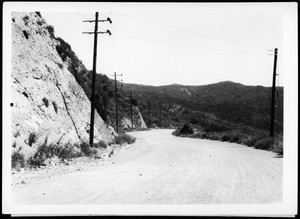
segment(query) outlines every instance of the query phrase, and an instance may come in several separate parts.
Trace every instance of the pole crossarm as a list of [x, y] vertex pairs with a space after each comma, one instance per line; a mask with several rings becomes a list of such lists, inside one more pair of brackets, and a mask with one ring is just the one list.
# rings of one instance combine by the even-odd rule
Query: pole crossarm
[[90, 22], [88, 23], [97, 22], [107, 22], [112, 23], [112, 21], [109, 17], [105, 20], [96, 20], [98, 21], [94, 20], [85, 20], [82, 22]]
[[108, 33], [106, 34], [112, 35], [110, 31], [108, 30], [105, 32], [100, 32], [102, 31], [98, 32], [82, 32], [82, 34], [93, 34], [98, 33], [103, 34]]

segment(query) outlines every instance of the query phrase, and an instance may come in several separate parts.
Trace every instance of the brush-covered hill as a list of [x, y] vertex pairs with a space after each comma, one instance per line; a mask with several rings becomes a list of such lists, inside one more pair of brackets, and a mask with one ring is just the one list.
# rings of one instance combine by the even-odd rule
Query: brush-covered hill
[[[267, 131], [269, 129], [271, 105], [271, 88], [260, 86], [247, 86], [242, 84], [229, 81], [221, 82], [207, 85], [195, 86], [190, 86], [175, 84], [163, 86], [151, 86], [132, 84], [124, 84], [123, 89], [127, 92], [132, 91], [134, 97], [138, 102], [142, 115], [147, 119], [148, 111], [148, 103], [150, 100], [150, 124], [160, 125], [160, 114], [161, 116], [161, 126], [165, 127], [169, 125], [179, 126], [184, 123], [199, 119], [198, 113], [208, 113], [228, 122], [244, 125]], [[276, 132], [282, 132], [283, 124], [283, 87], [278, 87], [276, 97]], [[161, 106], [161, 115], [160, 113]]]

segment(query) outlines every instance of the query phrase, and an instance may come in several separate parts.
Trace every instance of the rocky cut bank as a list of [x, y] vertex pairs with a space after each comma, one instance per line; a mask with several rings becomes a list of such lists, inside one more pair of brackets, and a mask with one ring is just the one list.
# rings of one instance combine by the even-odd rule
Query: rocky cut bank
[[[45, 142], [46, 138], [48, 144], [55, 143], [59, 143], [63, 144], [68, 143], [74, 144], [84, 142], [88, 142], [90, 125], [90, 102], [82, 88], [77, 82], [72, 74], [68, 69], [68, 61], [63, 62], [56, 49], [56, 45], [60, 42], [52, 34], [53, 27], [48, 25], [38, 12], [26, 13], [14, 12], [11, 18], [11, 38], [12, 42], [11, 47], [11, 62], [12, 66], [11, 77], [11, 92], [12, 131], [11, 135], [13, 151], [19, 150], [27, 158], [36, 151], [37, 147]], [[112, 142], [115, 134], [114, 130], [103, 121], [97, 112], [95, 112], [94, 141], [98, 142], [101, 140], [107, 143]]]

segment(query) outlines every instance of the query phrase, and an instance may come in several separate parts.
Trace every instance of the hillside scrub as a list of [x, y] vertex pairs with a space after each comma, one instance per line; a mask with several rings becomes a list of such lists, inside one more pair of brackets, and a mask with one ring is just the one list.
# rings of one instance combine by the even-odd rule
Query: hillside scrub
[[[194, 123], [189, 119], [193, 116], [196, 122], [202, 118], [203, 112], [217, 117], [225, 121], [237, 124], [249, 126], [253, 128], [268, 131], [270, 118], [270, 102], [271, 88], [260, 86], [248, 86], [233, 82], [226, 81], [207, 85], [193, 86], [189, 86], [176, 84], [163, 86], [151, 86], [132, 84], [124, 84], [123, 90], [127, 92], [132, 91], [138, 102], [141, 113], [145, 118], [148, 114], [148, 100], [156, 100], [151, 102], [151, 109], [150, 124], [154, 123], [163, 128], [172, 125], [178, 127], [186, 123]], [[276, 112], [275, 126], [278, 133], [282, 133], [283, 127], [283, 87], [278, 87], [278, 106]], [[229, 127], [213, 127], [220, 129], [217, 131], [226, 131]], [[210, 132], [214, 130], [206, 130]]]
[[[47, 137], [43, 144], [38, 147], [37, 150], [27, 161], [28, 166], [45, 166], [47, 160], [56, 157], [60, 159], [69, 159], [86, 156], [90, 157], [94, 157], [100, 152], [98, 148], [107, 148], [107, 144], [103, 141], [100, 141], [94, 144], [93, 148], [87, 143], [84, 142], [80, 144], [72, 144], [68, 143], [63, 145], [58, 144], [51, 144], [47, 145]], [[16, 152], [12, 157], [12, 167], [14, 168], [20, 164], [23, 168], [25, 165], [25, 161], [23, 156]]]
[[[279, 155], [283, 155], [283, 139], [282, 135], [279, 135], [274, 138], [269, 137], [268, 133], [256, 130], [256, 131], [251, 130], [246, 133], [242, 130], [236, 129], [231, 129], [231, 131], [225, 131], [219, 132], [215, 131], [207, 132], [205, 128], [201, 127], [200, 124], [196, 125], [188, 123], [175, 130], [172, 134], [176, 136], [184, 137], [199, 138], [203, 139], [216, 140], [226, 142], [236, 143], [251, 147], [258, 149], [273, 151]], [[188, 132], [186, 131], [188, 128]]]
[[136, 138], [130, 135], [123, 133], [125, 134], [119, 134], [119, 135], [115, 137], [115, 143], [118, 144], [122, 145], [123, 144], [128, 143], [126, 144], [131, 144], [135, 142]]
[[12, 153], [11, 158], [11, 167], [14, 168], [23, 168], [25, 165], [25, 159], [23, 154], [19, 151], [16, 151]]

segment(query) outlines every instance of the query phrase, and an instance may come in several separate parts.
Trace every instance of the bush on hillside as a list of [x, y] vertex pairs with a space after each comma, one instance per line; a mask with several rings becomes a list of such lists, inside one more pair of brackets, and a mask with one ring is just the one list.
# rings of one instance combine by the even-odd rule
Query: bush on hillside
[[126, 144], [131, 144], [135, 142], [136, 138], [130, 135], [126, 134], [119, 134], [119, 135], [115, 137], [115, 143], [117, 144], [121, 144], [119, 145], [123, 144], [128, 143]]
[[277, 138], [276, 137], [273, 147], [273, 151], [279, 155], [283, 155], [283, 143], [282, 136], [281, 136]]
[[33, 145], [31, 144], [34, 144], [37, 140], [38, 138], [35, 132], [31, 132], [29, 135], [28, 140], [28, 145], [31, 146]]
[[25, 159], [23, 154], [18, 151], [16, 151], [12, 153], [11, 158], [11, 167], [14, 168], [23, 168], [25, 165]]
[[27, 15], [26, 14], [23, 18], [23, 20], [26, 26], [27, 24], [28, 26], [28, 24], [30, 20], [29, 21], [29, 16]]
[[90, 147], [91, 146], [87, 143], [84, 142], [80, 144], [80, 148], [83, 153], [87, 156], [92, 156], [97, 154], [97, 149]]
[[107, 143], [101, 140], [99, 142], [95, 143], [94, 143], [93, 147], [96, 148], [107, 148], [108, 144], [107, 146]]
[[259, 140], [254, 144], [254, 147], [257, 149], [269, 150], [273, 148], [272, 147], [274, 143], [274, 139], [270, 137], [266, 137], [266, 138]]
[[64, 145], [57, 144], [53, 144], [47, 145], [47, 138], [46, 138], [43, 144], [38, 147], [37, 150], [34, 155], [33, 155], [29, 158], [28, 163], [31, 166], [46, 166], [45, 161], [50, 158], [56, 157], [64, 159], [68, 159], [78, 157], [80, 157], [84, 155], [82, 151], [81, 152], [77, 145], [73, 145], [69, 143], [68, 143]]
[[54, 33], [54, 27], [52, 25], [48, 25], [47, 27], [46, 25], [46, 28], [49, 33], [51, 38], [55, 38]]

